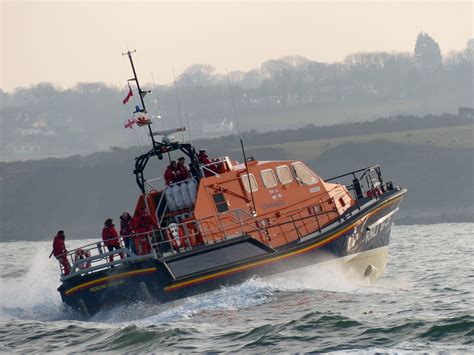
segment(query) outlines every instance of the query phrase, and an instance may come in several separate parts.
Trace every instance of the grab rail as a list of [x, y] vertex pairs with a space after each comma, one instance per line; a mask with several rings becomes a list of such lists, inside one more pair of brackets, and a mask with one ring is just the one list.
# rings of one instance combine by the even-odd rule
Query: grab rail
[[[368, 167], [356, 170], [324, 180], [327, 182], [342, 178], [348, 176], [352, 175], [353, 180], [351, 185], [346, 185], [347, 189], [354, 192], [354, 197], [356, 201], [364, 198], [366, 194], [371, 197], [378, 199], [379, 192], [384, 193], [391, 188], [388, 185], [392, 183], [387, 183], [387, 186], [384, 185], [381, 169], [379, 165], [374, 165]], [[364, 191], [360, 182], [365, 178], [366, 183], [367, 187]], [[371, 176], [370, 172], [375, 172], [377, 176], [375, 179]], [[356, 174], [363, 172], [359, 177]], [[380, 192], [377, 191], [378, 188], [380, 188]]]
[[[286, 235], [289, 231], [282, 228], [286, 225], [291, 224], [299, 237], [315, 231], [321, 232], [322, 228], [335, 221], [333, 213], [337, 214], [339, 222], [347, 209], [342, 209], [336, 204], [336, 200], [344, 191], [340, 189], [334, 193], [330, 193], [332, 203], [320, 199], [319, 203], [312, 206], [301, 207], [276, 215], [263, 215], [258, 218], [240, 208], [231, 210], [202, 218], [198, 220], [191, 220], [180, 223], [175, 223], [183, 232], [183, 236], [178, 238], [178, 248], [172, 244], [175, 242], [165, 235], [168, 227], [161, 227], [152, 231], [121, 236], [117, 239], [120, 247], [110, 251], [105, 251], [106, 245], [103, 241], [88, 244], [67, 253], [66, 257], [71, 267], [69, 275], [64, 275], [64, 269], [59, 256], [58, 258], [62, 274], [62, 279], [67, 279], [79, 274], [91, 273], [123, 263], [132, 262], [139, 259], [148, 258], [154, 258], [164, 262], [165, 253], [175, 254], [191, 249], [196, 245], [198, 237], [201, 237], [205, 244], [210, 244], [209, 236], [213, 236], [212, 241], [217, 243], [236, 236], [230, 235], [231, 231], [239, 231], [240, 235], [248, 234], [259, 240], [272, 249], [270, 242], [282, 238], [288, 239]], [[124, 247], [127, 241], [134, 243], [145, 235], [151, 250], [149, 254], [139, 255], [130, 249]], [[78, 258], [76, 253], [80, 250], [90, 255], [83, 258]], [[269, 230], [274, 231], [280, 230], [273, 235], [269, 234]], [[332, 209], [327, 209], [325, 204], [333, 205]], [[120, 256], [120, 260], [110, 260], [116, 256]], [[216, 234], [222, 236], [221, 240], [215, 238]], [[304, 228], [304, 233], [301, 233], [300, 228]], [[322, 220], [320, 216], [327, 216]], [[321, 206], [318, 211], [317, 206]]]

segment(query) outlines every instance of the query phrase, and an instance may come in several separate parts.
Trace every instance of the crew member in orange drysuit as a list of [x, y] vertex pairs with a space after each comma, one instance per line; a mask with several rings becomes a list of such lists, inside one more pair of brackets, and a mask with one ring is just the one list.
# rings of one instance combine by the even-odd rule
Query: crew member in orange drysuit
[[[102, 231], [102, 237], [104, 244], [107, 248], [110, 253], [115, 249], [117, 250], [121, 248], [118, 234], [111, 218], [109, 218], [104, 222], [104, 227]], [[109, 256], [109, 262], [113, 262], [114, 258], [113, 254]], [[120, 253], [121, 260], [124, 258], [124, 254]]]
[[164, 175], [165, 183], [168, 187], [171, 183], [177, 182], [177, 173], [178, 173], [177, 169], [177, 165], [175, 160], [172, 160], [170, 164], [166, 169]]
[[66, 250], [65, 243], [65, 238], [64, 231], [60, 230], [54, 238], [53, 243], [53, 254], [63, 267], [63, 271], [64, 275], [68, 275], [70, 272], [70, 267], [69, 263], [67, 259], [67, 255], [68, 251]]
[[146, 208], [143, 207], [140, 214], [135, 215], [132, 219], [132, 227], [137, 235], [135, 240], [136, 242], [136, 248], [138, 252], [138, 255], [143, 255], [151, 253], [151, 246], [148, 239], [149, 235], [153, 228], [157, 229], [159, 228], [157, 224], [149, 214]]

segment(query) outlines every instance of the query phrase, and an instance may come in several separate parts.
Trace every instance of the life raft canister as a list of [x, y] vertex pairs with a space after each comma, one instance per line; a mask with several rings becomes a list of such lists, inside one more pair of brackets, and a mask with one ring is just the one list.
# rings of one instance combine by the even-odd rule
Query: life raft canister
[[170, 223], [166, 229], [166, 233], [167, 239], [168, 239], [175, 250], [179, 250], [179, 249], [184, 247], [188, 247], [186, 240], [184, 237], [184, 233], [182, 227], [179, 226], [175, 223]]
[[[91, 256], [90, 252], [87, 250], [85, 250], [80, 248], [75, 251], [74, 261], [82, 260]], [[78, 264], [79, 268], [82, 269], [86, 269], [90, 267], [91, 265], [90, 261], [89, 261], [82, 263]]]

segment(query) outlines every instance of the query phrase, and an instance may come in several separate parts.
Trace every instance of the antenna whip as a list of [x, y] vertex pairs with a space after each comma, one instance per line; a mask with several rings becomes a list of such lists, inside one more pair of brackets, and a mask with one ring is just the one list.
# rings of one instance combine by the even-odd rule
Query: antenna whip
[[[180, 124], [181, 128], [183, 125], [182, 121], [181, 106], [179, 96], [177, 83], [175, 73], [174, 66], [172, 69], [173, 73], [174, 83], [176, 95], [177, 102], [178, 114]], [[182, 133], [182, 137], [183, 143], [185, 140], [185, 136], [183, 131]]]
[[226, 76], [230, 93], [233, 111], [235, 120], [236, 120], [237, 127], [240, 139], [241, 148], [247, 173], [248, 182], [250, 190], [253, 208], [253, 214], [256, 215], [256, 209], [252, 186], [250, 177], [250, 173], [248, 168], [248, 164], [246, 155], [243, 142], [242, 134], [241, 134], [239, 122], [235, 106], [233, 94], [227, 69], [226, 70]]

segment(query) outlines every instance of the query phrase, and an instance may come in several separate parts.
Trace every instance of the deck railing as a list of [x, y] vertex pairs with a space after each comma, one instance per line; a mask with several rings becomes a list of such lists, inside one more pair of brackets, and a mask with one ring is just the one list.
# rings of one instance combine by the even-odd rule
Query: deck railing
[[[349, 191], [353, 192], [355, 201], [367, 198], [373, 198], [378, 199], [378, 196], [386, 192], [388, 189], [383, 180], [381, 169], [379, 165], [375, 165], [352, 171], [338, 176], [327, 179], [324, 180], [328, 182], [351, 176], [352, 178], [352, 184], [345, 185]], [[364, 189], [360, 181], [364, 181], [365, 179], [366, 185]], [[391, 181], [387, 185], [391, 186]], [[373, 172], [376, 176], [372, 176]]]
[[[64, 269], [60, 261], [62, 279], [67, 279], [76, 275], [96, 272], [120, 264], [133, 262], [147, 258], [154, 258], [163, 261], [167, 256], [184, 252], [194, 248], [201, 243], [208, 244], [218, 243], [242, 235], [249, 235], [271, 248], [271, 244], [281, 244], [293, 241], [288, 239], [288, 235], [296, 234], [298, 240], [304, 236], [316, 232], [321, 233], [325, 227], [332, 223], [347, 218], [348, 207], [354, 207], [361, 209], [361, 205], [345, 206], [338, 206], [336, 201], [345, 194], [342, 189], [329, 199], [323, 201], [321, 196], [319, 203], [309, 206], [301, 207], [282, 213], [257, 217], [242, 209], [235, 209], [202, 218], [198, 220], [192, 220], [174, 224], [175, 227], [182, 231], [182, 235], [174, 236], [170, 233], [169, 226], [144, 233], [122, 236], [118, 237], [119, 248], [108, 252], [105, 242], [100, 241], [86, 245], [68, 252], [66, 256], [71, 268], [69, 275], [64, 275]], [[135, 252], [136, 248], [126, 248], [130, 243], [139, 244], [138, 240], [146, 236], [146, 241], [150, 247], [150, 253], [142, 254]], [[315, 199], [311, 197], [306, 200]]]

